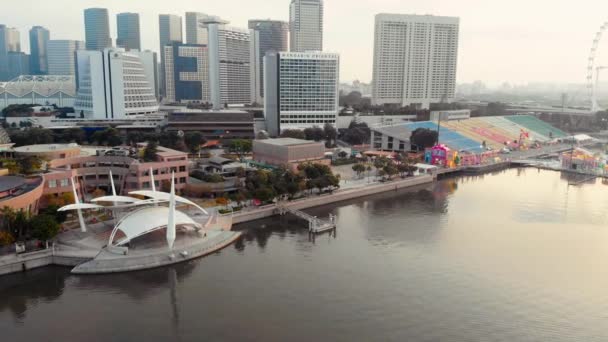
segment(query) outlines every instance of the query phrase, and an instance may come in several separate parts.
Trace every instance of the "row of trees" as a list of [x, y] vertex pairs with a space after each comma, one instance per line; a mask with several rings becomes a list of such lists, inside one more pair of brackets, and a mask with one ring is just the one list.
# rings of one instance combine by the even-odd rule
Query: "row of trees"
[[22, 210], [16, 210], [10, 207], [6, 206], [0, 209], [1, 216], [0, 225], [0, 245], [7, 245], [19, 240], [29, 239], [33, 238], [44, 241], [51, 239], [60, 231], [60, 223], [66, 220], [65, 213], [56, 211], [59, 207], [55, 205], [50, 205], [37, 215], [31, 216], [26, 212]]
[[417, 169], [418, 168], [414, 165], [417, 161], [414, 159], [410, 158], [403, 154], [397, 154], [393, 160], [385, 157], [379, 157], [368, 163], [356, 163], [352, 168], [360, 178], [366, 171], [368, 174], [373, 170], [372, 167], [376, 169], [376, 176], [380, 177], [383, 179], [392, 179], [396, 174], [403, 178], [407, 176], [412, 176]]
[[298, 139], [320, 141], [325, 140], [327, 146], [334, 146], [338, 134], [336, 129], [330, 124], [325, 124], [323, 128], [316, 126], [310, 127], [303, 130], [293, 129], [286, 129], [281, 132], [281, 137], [295, 138]]
[[316, 189], [320, 192], [328, 188], [332, 190], [339, 187], [340, 179], [339, 175], [335, 175], [327, 165], [312, 163], [300, 164], [297, 171], [280, 168], [272, 170], [257, 170], [248, 174], [245, 179], [242, 188], [231, 198], [239, 203], [246, 199], [257, 199], [263, 202], [268, 202], [277, 197], [285, 195], [293, 197], [300, 193]]

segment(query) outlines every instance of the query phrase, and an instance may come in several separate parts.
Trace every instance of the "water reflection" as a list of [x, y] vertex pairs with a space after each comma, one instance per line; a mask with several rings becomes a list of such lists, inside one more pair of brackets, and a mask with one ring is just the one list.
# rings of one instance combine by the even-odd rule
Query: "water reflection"
[[44, 270], [33, 270], [23, 273], [15, 274], [2, 277], [1, 284], [4, 284], [0, 289], [0, 312], [10, 311], [16, 322], [23, 322], [29, 308], [35, 307], [41, 302], [52, 302], [61, 296], [64, 290], [67, 273], [60, 270], [53, 272], [48, 272]]

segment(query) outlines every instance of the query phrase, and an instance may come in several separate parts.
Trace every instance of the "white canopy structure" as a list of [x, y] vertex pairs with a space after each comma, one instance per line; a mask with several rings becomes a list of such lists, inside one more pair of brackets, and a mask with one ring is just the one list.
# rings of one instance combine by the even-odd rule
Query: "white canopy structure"
[[70, 204], [62, 207], [57, 210], [60, 211], [80, 210], [84, 209], [102, 209], [106, 207], [100, 205], [87, 203], [76, 203], [74, 204]]
[[[170, 208], [157, 206], [159, 207], [149, 207], [140, 209], [131, 213], [120, 220], [111, 233], [109, 242], [111, 245], [116, 234], [120, 229], [126, 236], [115, 244], [115, 246], [124, 245], [135, 238], [160, 229], [167, 227], [167, 219], [170, 213]], [[175, 225], [178, 226], [188, 225], [200, 230], [202, 226], [184, 213], [176, 210], [175, 212]]]
[[113, 202], [130, 203], [134, 203], [140, 201], [136, 198], [125, 196], [121, 196], [113, 195], [111, 196], [105, 196], [96, 198], [91, 200], [91, 202]]
[[[130, 195], [136, 195], [148, 197], [153, 199], [157, 201], [168, 202], [170, 199], [171, 194], [165, 192], [145, 190], [135, 191], [129, 192]], [[204, 209], [195, 203], [187, 199], [180, 196], [175, 195], [175, 201], [181, 203], [193, 206], [201, 211], [206, 214], [209, 213]]]

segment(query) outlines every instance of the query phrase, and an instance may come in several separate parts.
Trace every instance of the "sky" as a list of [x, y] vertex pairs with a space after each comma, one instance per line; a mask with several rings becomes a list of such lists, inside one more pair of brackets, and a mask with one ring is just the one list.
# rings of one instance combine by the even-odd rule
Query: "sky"
[[[378, 13], [428, 14], [460, 17], [460, 37], [457, 82], [462, 83], [480, 80], [490, 85], [496, 85], [505, 82], [524, 84], [532, 82], [581, 83], [585, 81], [589, 53], [594, 36], [604, 22], [608, 22], [608, 0], [580, 0], [576, 1], [556, 0], [325, 0], [324, 31], [324, 51], [341, 53], [341, 83], [356, 80], [370, 82], [372, 77], [374, 26], [374, 15]], [[267, 19], [288, 20], [290, 0], [54, 0], [50, 1], [32, 0], [7, 1], [3, 4], [0, 14], [0, 23], [20, 29], [23, 50], [29, 51], [28, 30], [35, 25], [42, 25], [51, 31], [51, 39], [84, 39], [83, 8], [104, 7], [109, 9], [111, 32], [114, 42], [116, 34], [116, 14], [122, 12], [139, 12], [140, 16], [143, 48], [158, 51], [158, 14], [168, 13], [182, 15], [188, 10], [221, 16], [234, 26], [246, 28], [248, 19]], [[608, 29], [601, 45], [597, 57], [598, 64], [608, 65]]]

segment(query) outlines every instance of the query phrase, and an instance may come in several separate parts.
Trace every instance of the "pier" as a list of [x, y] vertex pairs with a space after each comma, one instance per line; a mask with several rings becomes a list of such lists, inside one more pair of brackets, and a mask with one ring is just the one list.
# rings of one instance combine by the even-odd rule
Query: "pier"
[[327, 231], [332, 230], [336, 228], [336, 217], [330, 213], [328, 220], [324, 220], [319, 218], [315, 216], [310, 215], [302, 211], [297, 209], [291, 208], [282, 204], [278, 204], [277, 207], [280, 215], [284, 215], [287, 213], [289, 213], [308, 222], [308, 228], [310, 233], [321, 233]]

